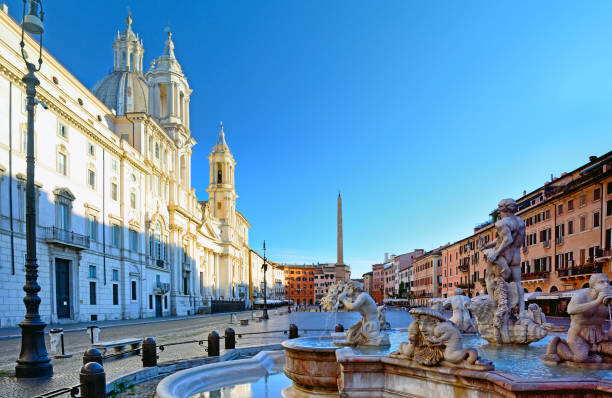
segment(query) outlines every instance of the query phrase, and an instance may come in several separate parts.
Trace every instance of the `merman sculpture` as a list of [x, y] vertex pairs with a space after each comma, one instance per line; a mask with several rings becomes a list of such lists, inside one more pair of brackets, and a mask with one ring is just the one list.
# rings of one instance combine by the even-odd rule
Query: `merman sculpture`
[[426, 307], [412, 308], [410, 312], [414, 319], [409, 328], [409, 342], [400, 343], [399, 350], [389, 355], [394, 358], [413, 360], [422, 365], [427, 366], [439, 365], [453, 367], [462, 367], [474, 370], [493, 370], [494, 366], [490, 361], [479, 358], [477, 351], [471, 348], [462, 348], [461, 334], [454, 324], [444, 318], [440, 312]]
[[589, 288], [578, 292], [572, 297], [568, 305], [567, 310], [571, 320], [567, 340], [556, 336], [551, 339], [547, 348], [547, 353], [541, 357], [545, 363], [552, 364], [564, 363], [570, 365], [602, 369], [612, 369], [612, 327], [606, 333], [603, 326], [610, 314], [609, 306], [612, 302], [612, 291], [607, 274], [592, 274], [589, 280]]
[[481, 250], [487, 262], [485, 281], [488, 295], [473, 298], [469, 308], [476, 319], [479, 333], [488, 341], [492, 343], [511, 344], [527, 344], [544, 338], [548, 332], [543, 326], [534, 322], [524, 310], [524, 303], [523, 290], [521, 283], [520, 249], [524, 245], [525, 235], [525, 223], [521, 218], [514, 215], [518, 208], [516, 202], [512, 199], [504, 199], [499, 202], [498, 207], [499, 218], [494, 225], [498, 236], [487, 244], [481, 239]]
[[381, 321], [379, 317], [379, 309], [372, 297], [365, 293], [360, 283], [352, 280], [338, 282], [330, 288], [327, 296], [322, 299], [322, 306], [327, 311], [337, 311], [342, 308], [351, 311], [357, 311], [361, 314], [362, 318], [359, 322], [351, 327], [346, 333], [346, 340], [335, 341], [336, 345], [359, 346], [386, 346], [390, 345], [389, 339], [387, 334], [381, 331]]

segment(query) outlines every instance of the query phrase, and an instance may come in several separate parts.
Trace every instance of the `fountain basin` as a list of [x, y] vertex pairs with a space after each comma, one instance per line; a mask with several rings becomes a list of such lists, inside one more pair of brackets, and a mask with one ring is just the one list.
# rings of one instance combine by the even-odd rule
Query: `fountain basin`
[[285, 352], [285, 364], [284, 371], [285, 375], [293, 381], [295, 388], [309, 392], [322, 394], [333, 393], [337, 396], [338, 389], [337, 380], [339, 373], [339, 366], [336, 359], [336, 351], [338, 347], [334, 346], [332, 337], [323, 336], [315, 338], [316, 344], [312, 344], [313, 338], [308, 338], [309, 345], [305, 344], [306, 339], [295, 339], [286, 341], [282, 343], [283, 348]]

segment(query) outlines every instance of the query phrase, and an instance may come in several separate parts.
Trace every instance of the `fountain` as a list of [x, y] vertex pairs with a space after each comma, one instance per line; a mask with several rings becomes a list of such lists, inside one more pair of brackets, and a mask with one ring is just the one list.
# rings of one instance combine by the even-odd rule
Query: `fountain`
[[337, 378], [340, 372], [339, 366], [336, 360], [336, 351], [339, 346], [366, 347], [381, 347], [390, 345], [388, 334], [381, 330], [388, 326], [386, 321], [384, 308], [379, 309], [371, 296], [364, 292], [360, 283], [352, 280], [340, 281], [330, 287], [328, 293], [322, 300], [322, 307], [327, 311], [337, 312], [342, 309], [359, 312], [363, 318], [344, 333], [335, 333], [328, 337], [319, 337], [314, 345], [311, 338], [306, 345], [304, 339], [296, 339], [287, 341], [282, 344], [286, 354], [285, 373], [293, 382], [293, 386], [285, 389], [283, 393], [285, 397], [302, 396], [306, 393], [313, 397], [322, 396], [338, 396]]

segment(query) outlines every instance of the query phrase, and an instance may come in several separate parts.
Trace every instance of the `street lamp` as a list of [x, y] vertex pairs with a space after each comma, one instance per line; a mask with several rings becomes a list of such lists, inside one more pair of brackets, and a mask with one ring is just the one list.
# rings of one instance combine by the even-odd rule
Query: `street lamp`
[[[37, 104], [42, 104], [46, 108], [45, 104], [35, 98], [36, 88], [40, 83], [34, 73], [40, 70], [42, 63], [42, 36], [44, 31], [43, 22], [44, 13], [41, 0], [23, 0], [23, 8], [22, 35], [20, 44], [22, 56], [25, 62], [28, 72], [21, 80], [26, 84], [27, 104], [27, 150], [26, 163], [27, 167], [26, 194], [26, 282], [22, 289], [27, 293], [23, 300], [26, 308], [25, 318], [19, 325], [22, 331], [21, 350], [15, 371], [18, 378], [28, 378], [48, 376], [53, 375], [53, 368], [47, 355], [44, 337], [44, 329], [46, 325], [42, 320], [39, 313], [39, 307], [41, 300], [37, 293], [42, 289], [37, 281], [38, 277], [38, 267], [36, 255], [36, 203], [34, 183], [35, 174], [34, 139], [34, 109]], [[37, 67], [29, 61], [25, 49], [24, 36], [26, 32], [31, 35], [39, 35], [39, 54]], [[26, 2], [30, 3], [27, 16], [26, 14]]]
[[264, 319], [269, 319], [268, 313], [267, 302], [267, 290], [266, 273], [268, 266], [267, 262], [266, 261], [266, 248], [265, 241], [264, 239], [263, 248], [264, 255], [263, 259], [263, 263], [262, 267], [264, 276], [264, 307], [262, 317]]

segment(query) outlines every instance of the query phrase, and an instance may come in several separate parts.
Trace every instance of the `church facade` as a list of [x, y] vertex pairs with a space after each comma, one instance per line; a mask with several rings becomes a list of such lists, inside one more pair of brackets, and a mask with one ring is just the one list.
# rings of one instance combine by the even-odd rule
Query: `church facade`
[[[37, 189], [37, 250], [41, 303], [40, 312], [45, 322], [71, 322], [193, 314], [210, 310], [212, 299], [249, 301], [250, 266], [261, 267], [261, 259], [249, 246], [249, 222], [236, 208], [234, 174], [236, 163], [227, 144], [223, 125], [211, 139], [212, 149], [208, 157], [210, 166], [207, 202], [199, 200], [192, 185], [191, 157], [196, 143], [191, 134], [189, 119], [191, 88], [175, 55], [171, 33], [167, 35], [164, 52], [153, 61], [146, 72], [143, 63], [144, 48], [128, 17], [124, 31], [116, 35], [113, 45], [113, 70], [89, 90], [44, 49], [37, 98], [45, 103], [48, 109], [37, 106], [35, 118], [36, 185]], [[25, 87], [21, 80], [26, 68], [19, 52], [21, 28], [5, 11], [0, 10], [0, 147], [0, 290], [0, 327], [16, 326], [25, 314], [23, 285], [25, 281], [25, 157], [26, 139]], [[37, 55], [36, 43], [26, 36], [26, 52]]]

